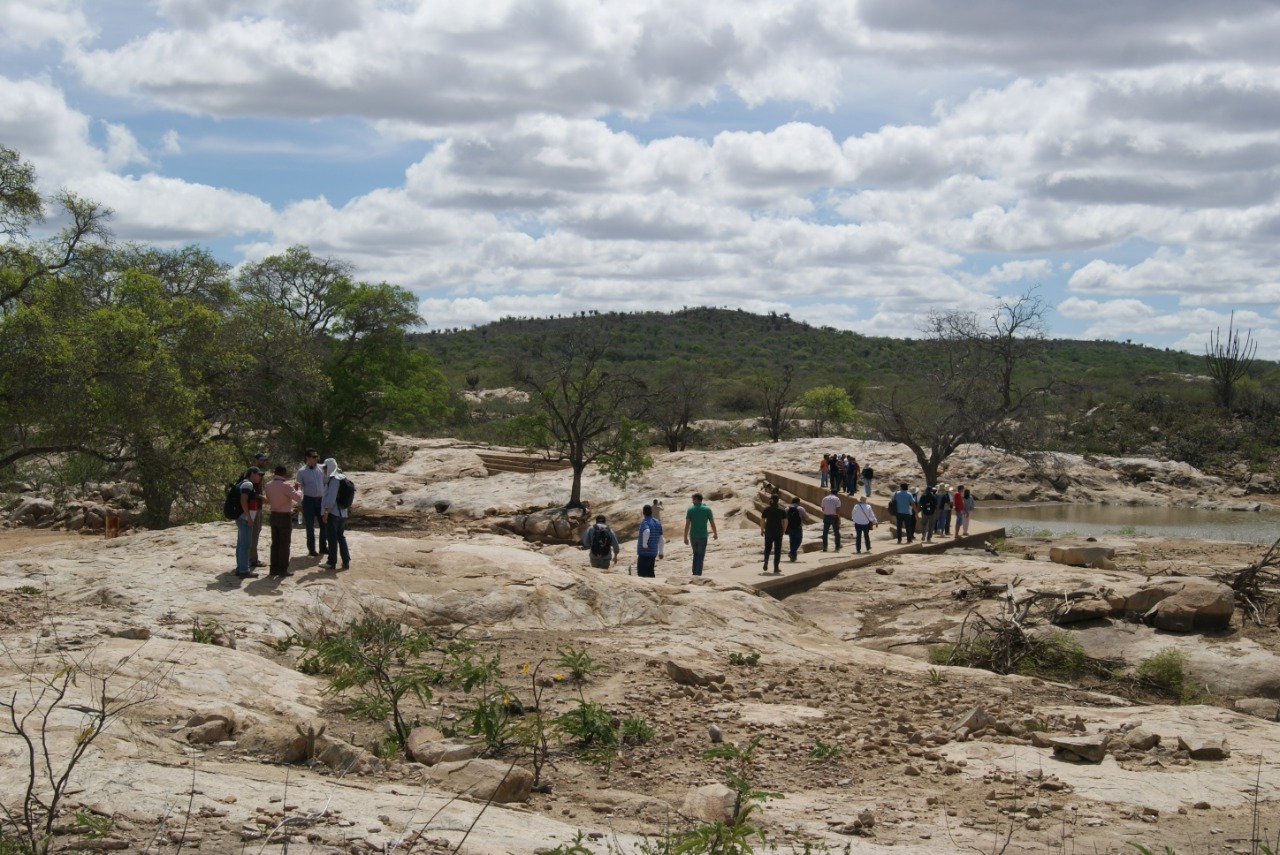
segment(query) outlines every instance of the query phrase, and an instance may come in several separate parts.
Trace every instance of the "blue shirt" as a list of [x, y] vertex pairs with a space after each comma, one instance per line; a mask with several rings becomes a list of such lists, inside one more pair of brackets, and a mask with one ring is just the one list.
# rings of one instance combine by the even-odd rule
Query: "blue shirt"
[[643, 556], [656, 556], [660, 553], [663, 535], [663, 530], [660, 521], [653, 517], [645, 517], [640, 524], [637, 546], [637, 554]]
[[912, 506], [915, 501], [910, 491], [900, 490], [893, 495], [892, 500], [894, 504], [895, 512], [900, 515], [908, 515], [912, 513]]

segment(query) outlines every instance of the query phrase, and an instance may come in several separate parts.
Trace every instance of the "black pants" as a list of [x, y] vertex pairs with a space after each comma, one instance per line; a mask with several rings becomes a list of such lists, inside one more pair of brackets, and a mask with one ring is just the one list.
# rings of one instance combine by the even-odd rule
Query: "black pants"
[[288, 570], [290, 555], [290, 545], [292, 526], [292, 514], [288, 512], [279, 512], [271, 511], [269, 522], [271, 534], [270, 559], [270, 575], [281, 575]]
[[871, 543], [870, 536], [871, 524], [861, 524], [855, 523], [855, 541], [857, 551], [861, 553], [864, 539], [867, 552], [871, 551]]
[[764, 534], [764, 566], [767, 568], [771, 551], [773, 555], [775, 571], [780, 570], [780, 566], [782, 547], [782, 534]]
[[908, 536], [908, 542], [914, 541], [914, 515], [909, 513], [908, 514], [896, 513], [897, 537], [897, 542], [901, 543], [904, 535]]
[[657, 559], [656, 555], [637, 555], [637, 575], [641, 577], [655, 578], [656, 561]]

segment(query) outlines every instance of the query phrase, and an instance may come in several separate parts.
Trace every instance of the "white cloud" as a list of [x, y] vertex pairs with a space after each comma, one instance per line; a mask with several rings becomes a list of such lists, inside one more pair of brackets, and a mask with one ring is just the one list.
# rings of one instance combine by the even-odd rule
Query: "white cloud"
[[77, 0], [0, 0], [0, 48], [16, 49], [23, 48], [35, 48], [50, 42], [67, 45], [75, 44], [88, 38], [94, 32]]

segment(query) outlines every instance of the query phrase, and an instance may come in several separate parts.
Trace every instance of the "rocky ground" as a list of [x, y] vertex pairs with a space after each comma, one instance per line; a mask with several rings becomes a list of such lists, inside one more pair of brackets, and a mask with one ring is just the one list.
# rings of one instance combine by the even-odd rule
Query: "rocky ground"
[[[808, 440], [729, 452], [662, 455], [655, 469], [623, 491], [589, 473], [585, 493], [626, 534], [639, 503], [661, 496], [674, 508], [696, 489], [713, 496], [722, 532], [704, 580], [679, 575], [677, 550], [650, 580], [590, 570], [577, 547], [527, 542], [509, 533], [515, 519], [564, 500], [565, 474], [483, 476], [472, 448], [454, 442], [401, 439], [386, 471], [358, 473], [360, 513], [381, 527], [352, 530], [353, 569], [331, 574], [302, 558], [287, 581], [228, 579], [234, 535], [229, 524], [196, 525], [111, 539], [25, 529], [6, 529], [0, 568], [0, 687], [20, 705], [33, 703], [30, 674], [53, 678], [69, 658], [86, 663], [70, 704], [93, 709], [94, 674], [108, 674], [108, 702], [136, 702], [96, 741], [73, 777], [57, 847], [135, 851], [445, 852], [524, 853], [569, 844], [581, 830], [586, 852], [640, 852], [642, 837], [679, 829], [716, 812], [725, 761], [703, 757], [716, 743], [756, 747], [751, 782], [777, 795], [757, 814], [769, 842], [785, 853], [813, 845], [858, 851], [1122, 852], [1129, 841], [1186, 852], [1250, 852], [1254, 829], [1280, 834], [1280, 723], [1275, 722], [1277, 629], [1234, 622], [1225, 632], [1173, 634], [1116, 618], [1069, 628], [1090, 655], [1123, 659], [1128, 669], [1165, 646], [1180, 648], [1205, 703], [1175, 706], [1098, 683], [1081, 688], [1034, 676], [1006, 676], [928, 663], [928, 649], [953, 638], [975, 603], [955, 596], [975, 579], [1047, 590], [1120, 586], [1174, 573], [1210, 577], [1258, 560], [1258, 546], [1133, 538], [1115, 541], [1115, 566], [1105, 572], [1050, 564], [1045, 541], [1009, 541], [997, 555], [980, 550], [891, 557], [780, 601], [716, 577], [715, 568], [750, 552], [755, 527], [746, 520], [759, 470], [808, 470], [817, 450], [849, 451], [885, 474], [909, 470], [899, 448], [855, 441]], [[381, 727], [350, 717], [352, 696], [326, 693], [324, 677], [298, 671], [299, 648], [289, 639], [318, 637], [364, 615], [378, 615], [472, 642], [485, 658], [497, 657], [506, 694], [549, 718], [595, 701], [617, 721], [640, 717], [654, 728], [654, 739], [586, 759], [563, 739], [553, 737], [537, 789], [503, 805], [465, 796], [445, 768], [372, 754]], [[1114, 501], [1259, 502], [1263, 497], [1162, 464], [1144, 464], [1140, 483], [1122, 476], [1140, 464], [1085, 469], [1082, 460], [1073, 484]], [[1039, 495], [1050, 489], [1025, 470], [982, 449], [967, 449], [948, 476], [1009, 497]], [[440, 685], [415, 714], [442, 732], [462, 727], [478, 693]], [[78, 738], [86, 713], [64, 703], [49, 719], [56, 758]], [[559, 658], [568, 649], [587, 653], [600, 669], [578, 685]], [[0, 738], [4, 768], [21, 769], [21, 743]], [[530, 766], [528, 754], [512, 744], [493, 757], [502, 765]], [[24, 776], [5, 774], [0, 795], [10, 805]]]

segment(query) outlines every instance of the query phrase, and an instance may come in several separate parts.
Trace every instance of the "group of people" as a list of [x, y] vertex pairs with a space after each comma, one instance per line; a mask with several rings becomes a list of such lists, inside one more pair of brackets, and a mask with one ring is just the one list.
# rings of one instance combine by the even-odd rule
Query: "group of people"
[[[894, 520], [897, 542], [914, 542], [918, 530], [925, 541], [930, 541], [936, 536], [951, 536], [954, 516], [954, 537], [967, 536], [975, 499], [962, 484], [953, 491], [945, 485], [912, 491], [904, 482], [889, 500], [889, 511]], [[852, 456], [824, 455], [824, 480], [830, 491], [822, 498], [822, 551], [841, 550], [842, 501], [839, 495], [842, 486], [848, 494], [853, 492], [841, 470], [858, 472], [867, 493], [853, 500], [849, 516], [854, 528], [856, 553], [871, 552], [871, 531], [880, 524], [868, 499], [873, 472], [869, 466], [859, 470]], [[773, 574], [781, 574], [781, 560], [784, 535], [788, 540], [789, 562], [796, 562], [805, 526], [812, 520], [797, 496], [784, 506], [778, 493], [774, 492], [761, 514], [760, 532], [764, 539], [763, 570], [767, 573], [772, 558]], [[709, 536], [719, 540], [713, 513], [697, 492], [685, 514], [684, 543], [692, 548], [692, 575], [702, 576]], [[639, 577], [655, 577], [656, 561], [664, 557], [664, 536], [659, 514], [661, 502], [644, 505], [636, 545], [636, 566]], [[598, 515], [582, 534], [582, 543], [589, 551], [592, 566], [604, 570], [617, 563], [622, 547], [616, 534], [608, 525], [606, 515]]]
[[263, 481], [269, 463], [269, 454], [259, 451], [238, 484], [241, 512], [235, 519], [237, 534], [235, 577], [240, 578], [256, 577], [263, 564], [259, 559], [258, 545], [263, 524], [266, 518], [271, 532], [269, 572], [270, 577], [283, 578], [294, 574], [289, 568], [294, 513], [300, 508], [306, 530], [308, 555], [314, 558], [324, 558], [328, 569], [335, 570], [340, 557], [342, 570], [350, 567], [350, 557], [345, 531], [350, 509], [339, 500], [341, 483], [346, 478], [335, 459], [329, 456], [321, 465], [316, 449], [307, 449], [304, 464], [296, 472], [293, 481], [287, 480], [288, 470], [284, 465], [275, 465], [270, 480]]
[[853, 455], [824, 454], [819, 464], [819, 478], [821, 487], [830, 487], [833, 493], [837, 494], [842, 491], [849, 495], [854, 495], [860, 483], [866, 497], [870, 497], [874, 472], [870, 464], [860, 467]]
[[[901, 543], [905, 534], [908, 543], [914, 542], [917, 531], [921, 533], [922, 540], [926, 542], [933, 540], [934, 536], [953, 536], [957, 538], [968, 535], [971, 515], [975, 506], [975, 501], [969, 489], [959, 484], [953, 492], [946, 484], [939, 487], [927, 486], [924, 491], [908, 489], [907, 483], [901, 483], [889, 502], [889, 510], [895, 517], [897, 542]], [[955, 533], [952, 535], [953, 515]]]
[[[639, 577], [656, 578], [656, 561], [665, 557], [664, 532], [660, 518], [661, 502], [656, 500], [644, 506], [636, 544], [636, 572]], [[683, 540], [692, 550], [692, 574], [699, 577], [703, 574], [707, 546], [710, 538], [719, 539], [713, 511], [704, 502], [702, 494], [696, 492], [692, 497], [692, 503], [686, 511]], [[616, 534], [607, 524], [607, 516], [597, 515], [595, 523], [583, 530], [582, 543], [589, 549], [591, 566], [606, 570], [617, 562], [622, 548]]]

